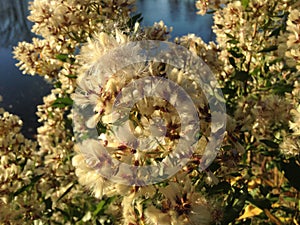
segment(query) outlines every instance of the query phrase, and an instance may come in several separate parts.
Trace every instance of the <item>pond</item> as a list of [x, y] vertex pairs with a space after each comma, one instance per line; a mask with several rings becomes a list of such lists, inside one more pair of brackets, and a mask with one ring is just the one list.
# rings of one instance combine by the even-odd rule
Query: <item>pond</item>
[[[50, 92], [50, 85], [45, 82], [41, 77], [35, 76], [22, 75], [22, 74], [15, 65], [17, 62], [12, 55], [12, 46], [17, 45], [17, 41], [30, 40], [32, 36], [28, 30], [30, 25], [26, 20], [28, 13], [25, 6], [28, 1], [14, 1], [0, 0], [0, 13], [1, 17], [0, 24], [0, 32], [3, 37], [0, 41], [0, 94], [4, 99], [0, 103], [0, 107], [4, 108], [8, 111], [21, 117], [24, 123], [23, 132], [26, 136], [32, 138], [36, 134], [36, 129], [39, 125], [35, 114], [37, 105], [42, 104], [42, 97]], [[201, 16], [196, 14], [196, 9], [194, 5], [194, 0], [137, 0], [137, 13], [141, 12], [144, 18], [141, 25], [149, 26], [156, 22], [163, 20], [168, 27], [173, 27], [172, 38], [190, 33], [194, 33], [201, 37], [207, 42], [214, 38], [211, 28], [213, 21], [211, 15]]]

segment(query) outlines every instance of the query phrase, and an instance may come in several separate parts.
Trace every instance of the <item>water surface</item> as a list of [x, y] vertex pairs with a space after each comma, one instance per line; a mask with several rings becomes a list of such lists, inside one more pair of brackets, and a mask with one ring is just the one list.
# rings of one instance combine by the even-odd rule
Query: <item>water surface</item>
[[37, 117], [35, 114], [37, 105], [42, 104], [42, 97], [50, 92], [50, 85], [45, 82], [42, 77], [36, 76], [33, 77], [28, 75], [23, 75], [15, 65], [17, 62], [13, 57], [11, 52], [12, 48], [0, 48], [0, 94], [3, 98], [3, 102], [0, 102], [0, 107], [2, 107], [9, 112], [20, 116], [23, 121], [23, 133], [28, 137], [33, 137], [36, 132], [35, 131], [38, 126]]
[[194, 33], [202, 38], [206, 42], [214, 39], [214, 35], [211, 29], [213, 22], [212, 15], [208, 15], [202, 16], [196, 14], [195, 0], [137, 0], [137, 11], [142, 13], [144, 19], [142, 24], [147, 26], [151, 25], [155, 22], [159, 22], [161, 19], [169, 27], [173, 27], [172, 38], [179, 36], [186, 35], [190, 33]]

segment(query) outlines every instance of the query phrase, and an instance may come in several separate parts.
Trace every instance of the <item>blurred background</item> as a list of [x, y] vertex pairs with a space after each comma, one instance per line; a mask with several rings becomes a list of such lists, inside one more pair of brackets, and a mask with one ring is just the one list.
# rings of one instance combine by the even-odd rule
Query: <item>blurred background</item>
[[[0, 104], [6, 111], [20, 116], [23, 121], [23, 132], [27, 138], [33, 138], [36, 133], [36, 129], [39, 125], [35, 114], [37, 105], [42, 104], [42, 98], [50, 92], [51, 86], [44, 81], [42, 77], [36, 76], [23, 75], [15, 65], [17, 61], [13, 59], [12, 51], [13, 47], [20, 41], [25, 41], [30, 42], [33, 35], [30, 31], [32, 24], [26, 19], [29, 14], [28, 7], [29, 0], [0, 0], [0, 95], [4, 98]], [[203, 40], [207, 42], [215, 38], [211, 29], [213, 22], [212, 15], [201, 16], [196, 14], [195, 0], [137, 0], [137, 13], [142, 13], [143, 17], [142, 25], [149, 26], [156, 22], [163, 20], [168, 27], [173, 27], [172, 38], [192, 33], [203, 38]]]

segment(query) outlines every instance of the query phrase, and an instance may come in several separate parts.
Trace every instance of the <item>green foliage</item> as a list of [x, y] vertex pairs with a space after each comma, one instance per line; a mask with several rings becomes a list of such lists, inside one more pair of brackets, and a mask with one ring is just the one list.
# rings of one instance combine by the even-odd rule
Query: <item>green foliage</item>
[[142, 14], [140, 13], [135, 15], [133, 15], [128, 21], [127, 23], [128, 29], [129, 27], [132, 32], [134, 29], [135, 24], [137, 23], [141, 23], [143, 19]]
[[31, 188], [42, 178], [44, 174], [40, 174], [42, 175], [38, 175], [32, 178], [30, 183], [27, 185], [25, 185], [23, 186], [14, 193], [13, 192], [13, 197], [17, 196], [26, 191], [29, 191], [30, 189]]
[[66, 97], [62, 98], [58, 98], [53, 102], [52, 107], [57, 108], [63, 108], [68, 107], [73, 105], [73, 100], [69, 97]]

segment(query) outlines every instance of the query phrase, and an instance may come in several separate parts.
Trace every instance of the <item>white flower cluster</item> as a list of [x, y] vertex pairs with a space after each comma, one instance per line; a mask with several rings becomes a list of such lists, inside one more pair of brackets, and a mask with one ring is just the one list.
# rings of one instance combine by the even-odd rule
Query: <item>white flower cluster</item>
[[[133, 63], [117, 71], [117, 64], [123, 63], [130, 56], [112, 53], [115, 49], [120, 48], [130, 41], [130, 37], [117, 30], [115, 36], [102, 33], [95, 36], [82, 49], [78, 59], [82, 65], [78, 79], [78, 91], [71, 96], [80, 111], [92, 107], [92, 113], [85, 117], [75, 114], [75, 118], [84, 122], [75, 125], [75, 134], [79, 135], [81, 142], [75, 145], [78, 153], [73, 158], [73, 164], [80, 183], [91, 189], [98, 198], [105, 196], [122, 195], [123, 224], [191, 224], [198, 220], [199, 224], [208, 224], [211, 220], [211, 213], [213, 209], [208, 207], [206, 200], [198, 193], [194, 189], [191, 183], [190, 173], [197, 173], [197, 165], [190, 166], [188, 172], [184, 172], [187, 168], [180, 172], [180, 177], [165, 180], [167, 187], [162, 187], [158, 184], [146, 186], [142, 183], [138, 186], [126, 186], [118, 183], [116, 179], [125, 179], [133, 182], [135, 178], [135, 171], [121, 165], [119, 162], [134, 166], [141, 166], [158, 165], [161, 161], [167, 164], [168, 156], [179, 142], [181, 134], [183, 120], [187, 120], [192, 112], [184, 111], [187, 104], [183, 101], [180, 106], [183, 112], [180, 116], [174, 106], [178, 99], [182, 101], [184, 99], [175, 88], [166, 84], [156, 89], [152, 87], [156, 92], [161, 92], [170, 97], [170, 102], [155, 96], [154, 92], [147, 88], [146, 83], [155, 77], [167, 79], [181, 86], [188, 94], [204, 119], [206, 115], [207, 100], [194, 78], [193, 74], [188, 69], [184, 71], [167, 64], [156, 62]], [[210, 121], [202, 119], [200, 123], [200, 129], [203, 136], [193, 155], [200, 158], [207, 143], [203, 140], [213, 132], [210, 127]], [[130, 109], [128, 126], [122, 126], [122, 112], [127, 112], [126, 103], [134, 100], [134, 106]], [[104, 130], [96, 130], [100, 133], [98, 138], [93, 139], [85, 131], [89, 129], [95, 129], [100, 124]], [[152, 135], [157, 136], [150, 144], [141, 142], [137, 143], [135, 141]], [[157, 126], [157, 118], [163, 119], [163, 126]], [[131, 50], [133, 55], [139, 57], [134, 46]], [[181, 152], [188, 151], [189, 146], [182, 146]], [[109, 71], [104, 70], [105, 63], [109, 63]], [[198, 130], [191, 123], [189, 130]], [[120, 113], [114, 109], [121, 105]], [[163, 170], [159, 173], [163, 176], [167, 172]], [[138, 85], [141, 80], [145, 81], [144, 85]], [[148, 92], [152, 94], [151, 97], [146, 97]], [[111, 182], [112, 177], [117, 177]], [[149, 205], [147, 201], [153, 201]], [[105, 61], [100, 63], [99, 59]], [[109, 77], [106, 73], [111, 73]], [[171, 197], [170, 192], [174, 193]]]
[[41, 175], [40, 171], [36, 169], [40, 164], [39, 158], [36, 153], [37, 143], [27, 139], [20, 133], [22, 124], [20, 118], [7, 112], [0, 108], [0, 206], [0, 221], [4, 223], [11, 223], [16, 224], [18, 220], [29, 221], [34, 219], [34, 217], [39, 216], [44, 206], [36, 204], [37, 193], [30, 195], [26, 195], [26, 190], [22, 191], [23, 187], [31, 184], [33, 178]]
[[294, 99], [295, 103], [295, 108], [294, 108], [290, 110], [290, 114], [292, 117], [289, 122], [289, 128], [290, 128], [292, 132], [291, 133], [287, 133], [283, 140], [283, 141], [280, 146], [281, 152], [287, 156], [295, 156], [300, 155], [300, 106], [299, 102], [300, 98], [300, 89], [299, 82], [295, 82], [295, 86], [293, 92], [292, 92]]

